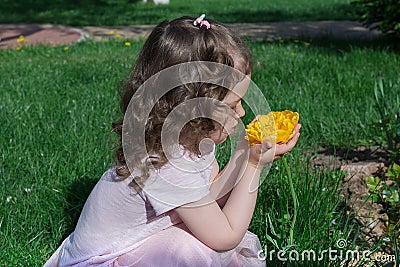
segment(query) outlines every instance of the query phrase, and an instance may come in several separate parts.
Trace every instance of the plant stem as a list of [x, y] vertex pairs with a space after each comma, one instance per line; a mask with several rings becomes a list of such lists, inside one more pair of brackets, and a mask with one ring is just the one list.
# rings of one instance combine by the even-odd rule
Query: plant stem
[[294, 207], [293, 217], [290, 230], [289, 242], [289, 246], [295, 245], [294, 244], [293, 235], [294, 227], [296, 222], [297, 216], [297, 206], [298, 208], [297, 197], [294, 188], [291, 171], [290, 170], [289, 168], [285, 157], [283, 157], [282, 160], [286, 170], [289, 182], [291, 192], [293, 201], [293, 209]]

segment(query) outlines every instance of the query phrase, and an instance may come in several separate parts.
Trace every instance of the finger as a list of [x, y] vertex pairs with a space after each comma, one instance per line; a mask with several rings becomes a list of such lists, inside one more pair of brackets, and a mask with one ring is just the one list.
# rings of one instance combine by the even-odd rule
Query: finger
[[259, 114], [251, 121], [253, 122], [257, 121], [261, 115]]
[[301, 124], [297, 124], [294, 129], [295, 133], [295, 135], [286, 143], [284, 144], [288, 146], [288, 148], [293, 148], [296, 144], [299, 138], [300, 134]]
[[300, 130], [302, 126], [302, 125], [298, 123], [298, 125], [297, 123], [295, 127], [294, 128], [295, 132], [300, 132]]
[[261, 154], [262, 152], [262, 144], [255, 144], [251, 146], [251, 149], [255, 151], [257, 154]]
[[301, 124], [297, 124], [294, 129], [295, 133], [295, 134], [290, 140], [283, 144], [281, 144], [277, 150], [277, 152], [287, 153], [288, 152], [292, 149], [293, 149], [297, 142], [299, 138], [300, 134]]
[[264, 142], [266, 143], [262, 143], [261, 152], [262, 153], [263, 153], [269, 150], [273, 147], [273, 143], [271, 142]]
[[273, 143], [271, 142], [267, 142], [263, 143], [264, 148], [269, 149], [271, 149], [273, 147]]
[[276, 155], [282, 155], [286, 154], [292, 150], [295, 146], [297, 142], [300, 135], [300, 133], [296, 133], [294, 137], [288, 142], [284, 144], [278, 145], [276, 147]]
[[291, 150], [296, 144], [300, 136], [300, 132], [297, 132], [291, 140], [290, 139], [288, 143], [287, 141], [287, 145], [290, 149]]
[[280, 158], [282, 156], [290, 152], [295, 146], [299, 138], [300, 134], [300, 132], [301, 124], [297, 124], [295, 127], [295, 132], [296, 132], [293, 138], [287, 142], [288, 143], [276, 145], [276, 148], [274, 160], [276, 160]]

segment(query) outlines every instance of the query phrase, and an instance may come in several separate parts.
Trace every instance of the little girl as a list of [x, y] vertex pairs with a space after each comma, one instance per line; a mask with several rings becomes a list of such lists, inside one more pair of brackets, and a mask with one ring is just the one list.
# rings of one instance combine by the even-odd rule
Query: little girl
[[[291, 150], [298, 140], [300, 125], [295, 126], [296, 134], [288, 143], [281, 145], [266, 143], [250, 147], [242, 135], [235, 150], [223, 171], [219, 171], [218, 164], [214, 157], [214, 144], [222, 143], [234, 131], [234, 127], [245, 114], [241, 100], [247, 90], [248, 84], [234, 91], [212, 83], [199, 82], [187, 83], [175, 87], [158, 97], [147, 113], [150, 96], [144, 97], [147, 89], [162, 91], [160, 84], [145, 82], [177, 64], [197, 62], [215, 62], [233, 68], [249, 78], [251, 74], [250, 53], [242, 41], [218, 21], [204, 19], [204, 15], [198, 18], [183, 17], [170, 21], [165, 21], [156, 26], [143, 46], [131, 75], [125, 85], [125, 91], [121, 103], [125, 119], [113, 124], [113, 128], [122, 138], [121, 146], [116, 153], [116, 163], [105, 172], [87, 199], [74, 232], [69, 235], [44, 266], [265, 266], [264, 262], [256, 257], [261, 248], [258, 237], [247, 231], [256, 204], [257, 190], [249, 190], [251, 185], [258, 184], [263, 167]], [[224, 120], [206, 116], [214, 102], [216, 106], [226, 105]], [[214, 74], [219, 77], [224, 74], [217, 68], [197, 65], [190, 69]], [[164, 135], [177, 138], [177, 146], [163, 145]], [[128, 125], [133, 123], [133, 128], [144, 133], [143, 139], [131, 134]], [[211, 99], [211, 105], [196, 104], [190, 100]], [[177, 136], [169, 134], [179, 122], [182, 126]], [[177, 120], [168, 123], [168, 127], [163, 126], [175, 111]], [[178, 107], [189, 102], [191, 109], [182, 112]], [[196, 116], [185, 116], [195, 110], [200, 111]], [[145, 154], [140, 147], [140, 139], [144, 142]], [[188, 118], [183, 124], [179, 118]]]

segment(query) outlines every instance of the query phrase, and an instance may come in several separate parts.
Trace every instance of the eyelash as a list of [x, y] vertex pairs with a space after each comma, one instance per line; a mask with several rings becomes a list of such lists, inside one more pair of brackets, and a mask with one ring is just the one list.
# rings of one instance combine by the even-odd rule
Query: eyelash
[[241, 101], [239, 101], [239, 103], [238, 101], [234, 107], [235, 110], [241, 103]]

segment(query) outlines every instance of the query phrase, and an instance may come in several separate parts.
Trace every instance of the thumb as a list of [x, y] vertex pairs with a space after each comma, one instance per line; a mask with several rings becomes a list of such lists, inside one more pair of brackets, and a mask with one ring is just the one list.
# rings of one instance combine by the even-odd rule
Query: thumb
[[272, 142], [264, 142], [266, 143], [262, 143], [261, 149], [261, 153], [263, 153], [271, 149], [273, 146]]

